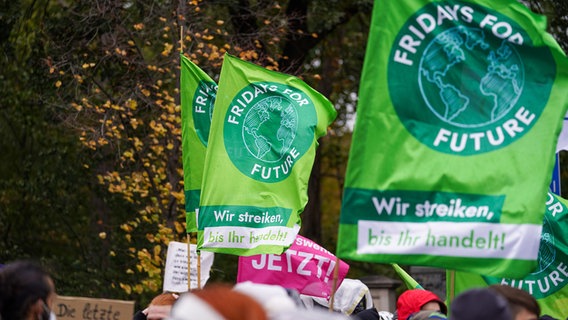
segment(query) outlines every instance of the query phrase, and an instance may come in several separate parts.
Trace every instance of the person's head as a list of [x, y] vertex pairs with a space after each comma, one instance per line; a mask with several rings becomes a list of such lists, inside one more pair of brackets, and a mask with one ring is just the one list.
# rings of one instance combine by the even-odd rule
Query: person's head
[[42, 267], [35, 263], [30, 261], [17, 261], [6, 265], [0, 270], [0, 318], [5, 319], [39, 319], [46, 320], [50, 319], [51, 311], [55, 294], [55, 290], [53, 280], [49, 275]]
[[437, 295], [430, 291], [421, 289], [411, 289], [413, 290], [408, 290], [402, 293], [397, 300], [397, 314], [399, 320], [407, 320], [411, 314], [424, 310], [442, 312], [440, 313], [447, 314], [447, 308], [445, 304]]
[[266, 313], [262, 306], [253, 298], [243, 293], [231, 289], [231, 287], [222, 285], [212, 285], [199, 290], [194, 290], [188, 293], [182, 294], [172, 308], [170, 313], [169, 320], [200, 320], [204, 319], [213, 320], [267, 320], [268, 318]]
[[527, 292], [523, 290], [506, 285], [497, 284], [489, 286], [489, 288], [503, 296], [508, 301], [514, 320], [537, 320], [540, 315], [540, 308], [536, 299]]
[[505, 298], [499, 294], [487, 288], [478, 288], [465, 291], [458, 295], [453, 301], [450, 306], [450, 320], [476, 320], [481, 319], [504, 320], [513, 320], [512, 314]]

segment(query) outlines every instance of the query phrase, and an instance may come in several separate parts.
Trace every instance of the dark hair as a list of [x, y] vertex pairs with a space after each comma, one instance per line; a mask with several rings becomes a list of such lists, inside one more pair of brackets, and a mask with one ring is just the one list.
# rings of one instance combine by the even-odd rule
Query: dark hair
[[31, 306], [40, 299], [45, 302], [50, 293], [54, 290], [49, 281], [49, 274], [40, 266], [34, 262], [28, 261], [17, 261], [5, 265], [0, 271], [0, 319], [24, 319], [27, 315]]
[[506, 285], [495, 284], [488, 287], [492, 290], [503, 296], [507, 300], [512, 313], [514, 318], [523, 308], [530, 312], [534, 314], [538, 317], [541, 311], [536, 299], [527, 292], [523, 290]]

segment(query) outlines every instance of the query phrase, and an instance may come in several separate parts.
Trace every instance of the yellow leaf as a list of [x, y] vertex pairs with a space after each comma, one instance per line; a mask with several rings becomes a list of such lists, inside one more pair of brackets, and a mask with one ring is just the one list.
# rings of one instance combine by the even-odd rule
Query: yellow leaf
[[174, 46], [174, 45], [170, 43], [166, 43], [164, 47], [164, 51], [162, 51], [162, 55], [165, 56], [169, 55], [171, 52]]
[[182, 233], [186, 230], [185, 229], [184, 225], [183, 225], [177, 221], [175, 221], [174, 224], [175, 228], [177, 233]]
[[99, 238], [104, 239], [106, 239], [107, 235], [106, 236], [106, 232], [100, 232], [99, 234]]
[[128, 294], [131, 294], [132, 290], [131, 291], [131, 286], [126, 284], [121, 283], [119, 284], [122, 289]]
[[139, 124], [137, 119], [136, 118], [132, 118], [131, 120], [130, 118], [130, 123], [135, 130], [138, 126], [138, 124]]
[[62, 85], [62, 82], [58, 80], [57, 82], [56, 80], [55, 87], [58, 88]]

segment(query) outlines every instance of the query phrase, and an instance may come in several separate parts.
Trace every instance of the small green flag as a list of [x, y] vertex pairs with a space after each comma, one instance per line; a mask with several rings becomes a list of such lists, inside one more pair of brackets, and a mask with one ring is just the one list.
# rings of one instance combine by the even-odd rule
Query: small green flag
[[348, 163], [340, 220], [337, 255], [342, 258], [370, 262], [447, 267], [494, 276], [523, 277], [535, 267], [538, 250], [538, 243], [544, 211], [543, 203], [551, 179], [556, 143], [568, 105], [568, 61], [559, 46], [545, 30], [546, 21], [515, 0], [444, 1], [402, 0], [375, 2], [361, 81], [356, 121]]
[[182, 151], [184, 178], [184, 185], [186, 220], [186, 232], [197, 232], [196, 210], [199, 206], [199, 199], [206, 151], [217, 88], [216, 83], [202, 70], [182, 54], [180, 55], [181, 63], [181, 76], [180, 85], [182, 140]]
[[391, 264], [399, 276], [403, 281], [408, 289], [424, 289], [423, 287], [402, 268], [397, 264]]
[[198, 221], [198, 247], [203, 250], [240, 255], [249, 255], [269, 253], [280, 254], [293, 242], [300, 228], [300, 214], [308, 201], [307, 192], [308, 182], [315, 156], [318, 138], [324, 135], [337, 114], [333, 105], [323, 96], [296, 77], [272, 71], [226, 54], [222, 67], [205, 162]]
[[513, 279], [489, 277], [471, 273], [454, 271], [447, 271], [447, 295], [450, 301], [462, 292], [469, 289], [479, 287], [485, 287], [492, 284], [504, 284], [527, 291], [538, 301], [542, 315], [546, 314], [558, 319], [564, 319], [568, 313], [568, 206], [568, 201], [549, 192], [546, 202], [546, 213], [544, 217], [537, 262], [537, 268], [531, 273], [522, 279]]

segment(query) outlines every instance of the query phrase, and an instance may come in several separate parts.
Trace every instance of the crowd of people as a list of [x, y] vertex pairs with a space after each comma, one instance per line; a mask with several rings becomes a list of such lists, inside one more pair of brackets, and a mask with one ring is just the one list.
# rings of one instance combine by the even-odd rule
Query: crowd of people
[[[353, 279], [345, 279], [331, 299], [320, 298], [302, 295], [295, 290], [273, 285], [258, 284], [247, 282], [233, 284], [211, 284], [199, 289], [184, 293], [175, 293], [165, 292], [156, 296], [147, 307], [139, 311], [133, 316], [133, 320], [318, 320], [412, 320], [435, 319], [467, 320], [480, 319], [505, 320], [549, 320], [554, 318], [542, 314], [537, 301], [526, 291], [504, 285], [492, 285], [488, 287], [471, 289], [458, 295], [449, 306], [433, 292], [421, 289], [406, 290], [398, 297], [394, 313], [378, 310], [373, 305], [373, 301], [369, 290], [361, 281]], [[55, 286], [51, 276], [38, 264], [28, 261], [15, 261], [0, 268], [0, 320], [46, 320], [55, 319], [56, 315], [52, 312], [53, 302], [56, 295]]]

